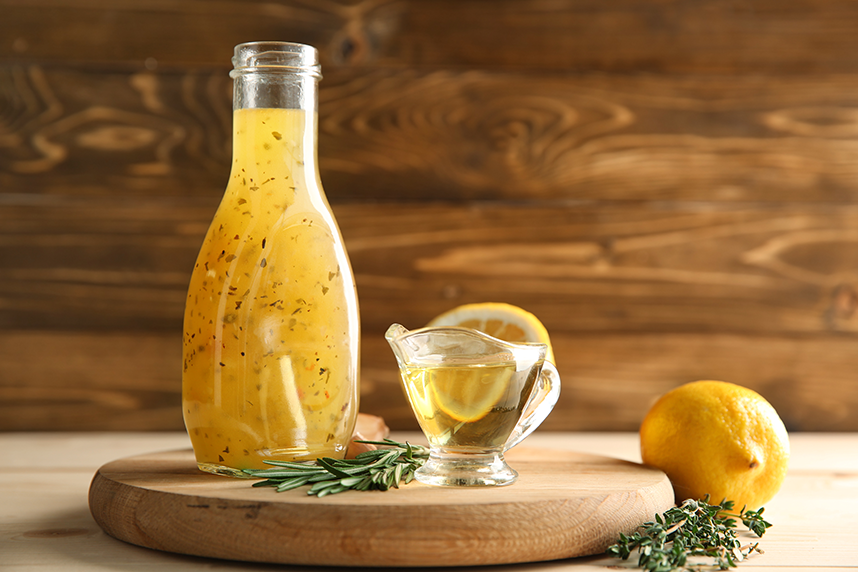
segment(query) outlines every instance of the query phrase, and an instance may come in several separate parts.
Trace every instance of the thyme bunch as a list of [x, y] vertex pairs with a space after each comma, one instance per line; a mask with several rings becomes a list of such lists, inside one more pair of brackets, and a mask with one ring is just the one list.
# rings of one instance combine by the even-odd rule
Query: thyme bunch
[[[675, 570], [729, 569], [755, 552], [762, 552], [757, 543], [742, 545], [736, 534], [736, 518], [740, 519], [747, 528], [760, 538], [771, 525], [762, 518], [764, 508], [749, 511], [744, 507], [738, 513], [734, 513], [733, 502], [724, 500], [720, 505], [710, 505], [708, 494], [702, 501], [688, 499], [679, 506], [669, 509], [662, 515], [655, 515], [655, 521], [645, 523], [629, 537], [621, 533], [619, 542], [609, 547], [607, 553], [611, 556], [627, 559], [635, 548], [639, 552], [638, 567], [654, 572], [667, 572]], [[709, 562], [694, 564], [687, 562], [690, 557], [707, 557]]]
[[423, 446], [397, 442], [389, 439], [382, 441], [356, 441], [356, 442], [383, 446], [387, 448], [362, 452], [353, 459], [336, 459], [324, 457], [311, 462], [294, 462], [271, 460], [263, 460], [267, 464], [274, 465], [269, 469], [244, 469], [245, 473], [251, 476], [266, 479], [253, 484], [254, 487], [271, 486], [276, 487], [277, 493], [309, 485], [308, 495], [324, 496], [352, 490], [387, 490], [392, 487], [397, 489], [400, 482], [409, 483], [413, 478], [415, 470], [424, 464], [429, 455], [429, 449]]

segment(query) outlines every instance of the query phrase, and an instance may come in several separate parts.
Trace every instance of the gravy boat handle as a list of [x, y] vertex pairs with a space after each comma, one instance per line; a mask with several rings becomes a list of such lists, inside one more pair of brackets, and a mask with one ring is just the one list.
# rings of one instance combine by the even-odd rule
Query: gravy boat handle
[[559, 374], [555, 366], [551, 362], [545, 361], [537, 383], [537, 387], [532, 393], [530, 398], [525, 406], [523, 415], [504, 446], [504, 452], [517, 445], [534, 431], [545, 419], [551, 413], [559, 398], [561, 387]]

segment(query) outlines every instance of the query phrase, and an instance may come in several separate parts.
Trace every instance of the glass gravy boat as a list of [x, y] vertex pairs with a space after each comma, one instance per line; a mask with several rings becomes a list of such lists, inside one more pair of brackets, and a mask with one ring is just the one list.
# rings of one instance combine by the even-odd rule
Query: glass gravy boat
[[410, 331], [398, 324], [392, 324], [384, 336], [394, 352], [400, 371], [401, 381], [410, 405], [430, 445], [430, 457], [414, 475], [417, 480], [430, 485], [453, 486], [499, 486], [513, 483], [519, 475], [504, 460], [503, 453], [519, 443], [542, 423], [558, 401], [561, 385], [555, 365], [545, 361], [547, 345], [535, 343], [510, 343], [469, 328], [455, 327], [429, 327]]

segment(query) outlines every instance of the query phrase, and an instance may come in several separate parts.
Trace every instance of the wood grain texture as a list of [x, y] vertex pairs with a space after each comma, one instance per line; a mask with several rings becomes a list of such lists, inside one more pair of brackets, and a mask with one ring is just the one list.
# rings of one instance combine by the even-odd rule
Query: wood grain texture
[[522, 447], [507, 452], [508, 461], [520, 472], [519, 480], [511, 486], [478, 488], [432, 487], [416, 482], [383, 492], [350, 493], [309, 498], [304, 489], [277, 493], [270, 489], [254, 489], [245, 481], [204, 474], [197, 470], [191, 450], [150, 454], [118, 460], [99, 468], [88, 493], [90, 508], [97, 523], [110, 535], [133, 544], [173, 552], [243, 561], [344, 566], [457, 566], [519, 563], [560, 559], [603, 552], [621, 533], [627, 533], [673, 505], [673, 488], [663, 472], [617, 459], [550, 449], [529, 449]]
[[[759, 392], [774, 406], [790, 431], [852, 431], [858, 400], [854, 376], [858, 362], [852, 338], [838, 336], [799, 337], [714, 334], [605, 333], [573, 335], [563, 333], [551, 335], [562, 383], [560, 401], [541, 427], [553, 431], [637, 431], [644, 416], [658, 396], [686, 382], [705, 379], [728, 380]], [[380, 333], [364, 337], [364, 362], [362, 368], [362, 410], [384, 415], [390, 426], [418, 430], [401, 389], [395, 364]]]
[[767, 0], [746, 4], [726, 0], [621, 2], [509, 0], [237, 1], [121, 0], [0, 0], [0, 201], [0, 429], [180, 429], [178, 348], [185, 291], [193, 261], [227, 180], [231, 145], [229, 57], [235, 42], [278, 37], [318, 45], [325, 73], [320, 95], [320, 169], [355, 268], [363, 321], [363, 406], [398, 429], [416, 427], [398, 388], [392, 358], [380, 335], [394, 320], [413, 328], [459, 303], [493, 300], [522, 305], [545, 321], [556, 347], [565, 394], [546, 425], [554, 429], [635, 430], [654, 396], [687, 380], [718, 377], [764, 391], [793, 430], [858, 430], [855, 385], [858, 302], [858, 5], [849, 1]]
[[[87, 505], [87, 491], [98, 468], [112, 461], [130, 456], [190, 447], [186, 432], [162, 433], [0, 433], [0, 496], [0, 520], [3, 524], [3, 562], [6, 568], [42, 572], [90, 572], [94, 570], [168, 570], [175, 572], [246, 572], [266, 567], [258, 565], [179, 556], [156, 550], [143, 550], [105, 535], [93, 520]], [[739, 565], [738, 571], [769, 572], [842, 572], [858, 563], [858, 548], [852, 532], [858, 510], [858, 456], [843, 453], [858, 450], [858, 433], [794, 433], [790, 436], [791, 454], [789, 471], [779, 494], [766, 507], [766, 519], [775, 524], [760, 541], [765, 553]], [[545, 433], [538, 431], [520, 447], [548, 448], [610, 456], [640, 462], [637, 433]], [[505, 572], [603, 572], [632, 564], [604, 556], [555, 561], [551, 563], [512, 565], [501, 568]], [[354, 572], [353, 568], [326, 568], [324, 572]], [[320, 572], [319, 568], [295, 567], [289, 571]], [[397, 440], [414, 440], [417, 435], [397, 434]]]
[[[411, 205], [396, 203], [340, 204], [335, 209], [355, 271], [365, 330], [382, 332], [394, 320], [413, 328], [458, 303], [502, 298], [527, 307], [543, 319], [551, 332], [592, 332], [719, 331], [775, 334], [854, 333], [858, 330], [858, 210], [853, 206], [755, 209], [619, 206], [462, 205]], [[8, 280], [0, 283], [4, 325], [17, 328], [125, 329], [177, 330], [180, 324], [190, 269], [215, 206], [154, 200], [128, 202], [118, 198], [83, 199], [49, 198], [4, 208], [0, 214], [0, 247]]]
[[[320, 108], [320, 166], [327, 194], [333, 202], [376, 200], [657, 201], [693, 201], [719, 203], [854, 203], [858, 170], [853, 159], [858, 150], [858, 76], [782, 76], [720, 77], [542, 73], [363, 69], [331, 71], [322, 84]], [[164, 72], [107, 71], [101, 68], [0, 64], [0, 85], [5, 86], [6, 108], [0, 118], [0, 178], [6, 193], [83, 196], [170, 197], [176, 200], [219, 196], [228, 174], [230, 150], [230, 84], [226, 69]]]
[[325, 67], [340, 65], [411, 66], [495, 68], [500, 67], [575, 70], [585, 69], [690, 73], [856, 72], [858, 40], [853, 32], [858, 24], [858, 7], [848, 0], [766, 0], [744, 3], [722, 0], [687, 1], [683, 0], [613, 1], [609, 7], [599, 0], [561, 0], [547, 3], [533, 0], [337, 0], [318, 2], [277, 0], [225, 1], [186, 0], [177, 3], [154, 0], [0, 0], [0, 7], [6, 16], [0, 23], [0, 36], [9, 39], [0, 46], [0, 57], [24, 57], [37, 60], [120, 62], [166, 66], [221, 65], [230, 58], [232, 45], [251, 39], [287, 39], [319, 46]]
[[118, 430], [184, 429], [181, 411], [181, 361], [181, 331], [171, 334], [152, 334], [129, 329], [125, 332], [113, 332], [96, 334], [74, 331], [47, 331], [36, 329], [25, 331], [4, 331], [0, 336], [0, 362], [3, 366], [0, 388], [0, 415], [3, 419], [2, 430], [26, 430], [36, 428], [56, 430]]
[[[399, 204], [351, 205], [336, 208], [355, 269], [363, 316], [363, 410], [384, 416], [394, 428], [416, 428], [397, 383], [395, 364], [381, 334], [392, 321], [416, 328], [457, 303], [499, 299], [522, 305], [540, 316], [551, 332], [564, 385], [560, 406], [546, 423], [553, 429], [634, 430], [646, 411], [647, 400], [680, 383], [706, 377], [728, 380], [757, 389], [774, 402], [792, 430], [849, 430], [855, 421], [847, 412], [858, 405], [854, 391], [856, 307], [856, 213], [854, 209], [667, 210], [652, 214], [633, 207], [567, 208], [429, 205], [419, 209]], [[54, 208], [15, 207], [2, 244], [8, 280], [0, 283], [6, 332], [0, 350], [5, 371], [1, 384], [9, 410], [1, 417], [4, 428], [179, 428], [179, 334], [188, 272], [211, 211], [204, 207], [169, 209], [153, 201], [149, 209], [104, 199], [100, 209], [74, 208], [74, 201], [50, 199]], [[68, 331], [41, 335], [43, 329]]]
[[[581, 430], [636, 431], [654, 398], [682, 383], [700, 379], [725, 379], [757, 390], [775, 406], [790, 431], [852, 431], [858, 400], [853, 379], [858, 363], [853, 340], [844, 335], [797, 336], [690, 333], [551, 333], [563, 386], [559, 403], [542, 428], [557, 431]], [[22, 331], [5, 331], [0, 336], [0, 361], [4, 368], [0, 394], [0, 418], [3, 430], [31, 430], [38, 427], [59, 430], [183, 430], [180, 387], [181, 333]], [[383, 416], [389, 426], [402, 430], [419, 430], [401, 389], [396, 364], [381, 330], [363, 329], [361, 384], [361, 411]]]

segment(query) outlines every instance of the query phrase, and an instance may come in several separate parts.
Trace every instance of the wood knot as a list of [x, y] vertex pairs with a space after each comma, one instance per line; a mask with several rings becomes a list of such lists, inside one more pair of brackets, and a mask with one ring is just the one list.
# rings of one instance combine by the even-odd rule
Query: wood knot
[[832, 298], [832, 305], [831, 310], [835, 317], [843, 319], [848, 319], [852, 317], [858, 307], [858, 294], [851, 285], [840, 284], [835, 289]]
[[372, 43], [364, 30], [358, 26], [349, 26], [333, 39], [331, 50], [331, 58], [335, 64], [342, 65], [355, 65], [365, 63], [369, 60], [372, 52]]
[[830, 300], [825, 309], [823, 314], [823, 318], [828, 328], [835, 330], [841, 329], [849, 322], [856, 317], [856, 310], [858, 310], [858, 293], [852, 285], [846, 284], [838, 284], [833, 290], [830, 296]]

